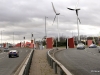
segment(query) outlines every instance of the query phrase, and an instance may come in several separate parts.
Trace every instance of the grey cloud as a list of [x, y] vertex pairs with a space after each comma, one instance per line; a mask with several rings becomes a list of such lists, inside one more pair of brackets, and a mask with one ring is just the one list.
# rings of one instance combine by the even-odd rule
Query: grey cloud
[[[48, 37], [51, 36], [57, 36], [57, 19], [55, 22], [53, 26], [52, 25], [53, 19], [55, 15], [55, 14], [52, 8], [51, 2], [53, 2], [55, 7], [56, 11], [60, 13], [59, 18], [59, 25], [60, 35], [66, 35], [71, 36], [71, 31], [77, 29], [77, 26], [74, 25], [77, 25], [77, 20], [76, 16], [75, 11], [71, 11], [67, 9], [67, 7], [71, 7], [75, 8], [75, 7], [77, 0], [72, 1], [70, 0], [37, 0], [29, 0], [31, 1], [25, 0], [16, 0], [18, 1], [13, 0], [7, 1], [9, 0], [0, 0], [0, 29], [1, 31], [4, 30], [3, 35], [3, 36], [7, 37], [8, 40], [12, 39], [12, 34], [14, 31], [15, 40], [19, 40], [19, 36], [20, 36], [22, 40], [25, 35], [27, 39], [31, 39], [30, 38], [31, 33], [33, 33], [35, 38], [42, 38], [45, 34], [45, 28], [44, 30], [45, 22], [45, 16], [47, 16], [47, 29]], [[99, 0], [98, 1], [98, 2], [94, 0], [89, 1], [83, 0], [79, 0], [79, 2], [78, 7], [82, 9], [79, 12], [79, 17], [81, 20], [82, 24], [79, 25], [86, 25], [95, 26], [99, 27], [100, 23], [99, 19], [100, 19], [99, 14], [100, 10], [99, 7], [100, 3]], [[66, 30], [69, 30], [67, 33]], [[77, 34], [76, 32], [75, 35]], [[85, 8], [87, 9], [84, 9]]]

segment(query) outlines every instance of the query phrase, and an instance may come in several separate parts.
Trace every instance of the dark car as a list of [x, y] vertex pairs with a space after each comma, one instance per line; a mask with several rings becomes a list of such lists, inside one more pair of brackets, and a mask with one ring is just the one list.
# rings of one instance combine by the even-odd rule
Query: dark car
[[19, 51], [17, 50], [10, 50], [8, 54], [8, 56], [9, 58], [14, 57], [19, 57]]
[[96, 44], [92, 44], [88, 47], [91, 48], [97, 48], [97, 45]]
[[83, 43], [79, 43], [77, 46], [77, 49], [85, 49], [85, 45]]

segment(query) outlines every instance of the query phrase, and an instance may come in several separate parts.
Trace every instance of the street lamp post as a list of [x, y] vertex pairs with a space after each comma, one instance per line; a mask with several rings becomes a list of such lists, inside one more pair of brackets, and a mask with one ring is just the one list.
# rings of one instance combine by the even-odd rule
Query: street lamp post
[[23, 37], [24, 39], [24, 48], [25, 46], [25, 37]]
[[14, 31], [13, 33], [13, 47], [14, 45]]
[[45, 16], [45, 39], [47, 36], [46, 25], [46, 19], [49, 18]]
[[3, 29], [1, 32], [1, 48], [2, 46], [2, 31], [4, 31]]
[[2, 46], [2, 30], [1, 32], [1, 48]]

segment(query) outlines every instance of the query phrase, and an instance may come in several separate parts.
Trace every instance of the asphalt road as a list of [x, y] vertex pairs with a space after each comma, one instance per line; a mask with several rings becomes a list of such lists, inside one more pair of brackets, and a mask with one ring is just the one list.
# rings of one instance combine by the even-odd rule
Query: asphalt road
[[8, 52], [4, 52], [0, 53], [0, 75], [13, 75], [14, 73], [23, 61], [27, 55], [28, 55], [31, 50], [29, 49], [24, 49], [26, 48], [23, 49], [17, 48], [15, 49], [19, 51], [19, 57], [15, 58], [9, 58], [8, 56]]
[[99, 51], [95, 48], [86, 48], [85, 50], [81, 50], [73, 49], [63, 50], [56, 53], [55, 54], [55, 58], [60, 62], [74, 75], [100, 75], [100, 53], [97, 52]]

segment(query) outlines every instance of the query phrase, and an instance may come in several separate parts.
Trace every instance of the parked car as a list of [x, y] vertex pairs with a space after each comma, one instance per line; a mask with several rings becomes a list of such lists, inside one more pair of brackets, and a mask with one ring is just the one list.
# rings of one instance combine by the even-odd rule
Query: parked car
[[8, 54], [8, 56], [9, 58], [14, 57], [19, 57], [19, 51], [17, 50], [10, 50]]
[[85, 45], [83, 43], [79, 43], [77, 46], [77, 49], [85, 49]]
[[96, 44], [92, 44], [88, 47], [91, 48], [97, 48], [97, 45]]
[[4, 52], [9, 52], [9, 48], [4, 48], [4, 50], [3, 48]]

